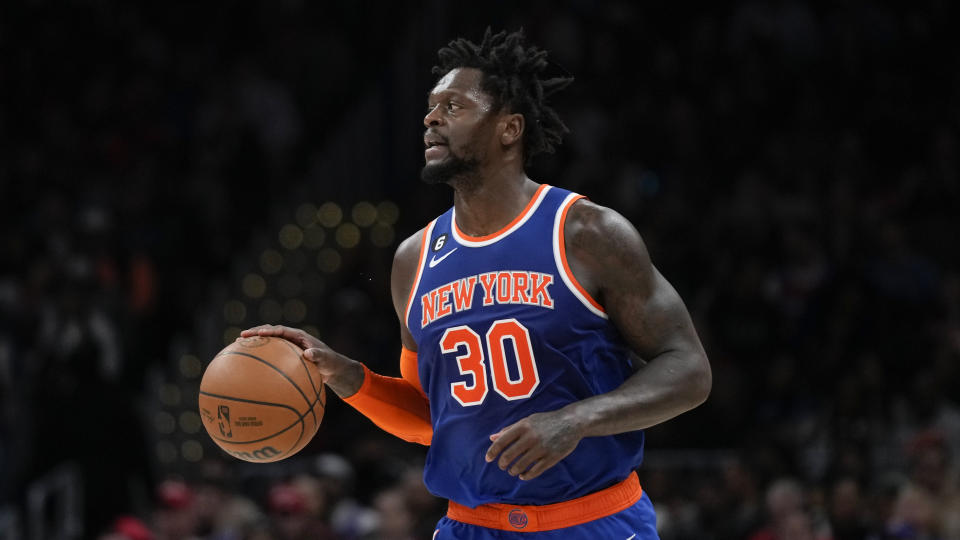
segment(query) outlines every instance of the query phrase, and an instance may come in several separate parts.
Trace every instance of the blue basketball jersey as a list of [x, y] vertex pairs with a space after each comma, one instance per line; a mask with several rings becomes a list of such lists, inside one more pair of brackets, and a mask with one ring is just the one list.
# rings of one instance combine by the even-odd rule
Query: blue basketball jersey
[[634, 372], [627, 346], [600, 306], [581, 287], [567, 267], [562, 236], [567, 209], [582, 196], [542, 184], [522, 214], [500, 232], [476, 239], [457, 230], [453, 208], [427, 225], [416, 278], [407, 307], [406, 322], [418, 346], [419, 381], [430, 402], [433, 436], [425, 467], [424, 480], [431, 493], [471, 507], [494, 502], [527, 505], [542, 505], [576, 498], [612, 485], [626, 478], [641, 463], [644, 439], [643, 431], [583, 439], [570, 455], [532, 481], [522, 481], [484, 460], [492, 434], [532, 414], [559, 409], [571, 403], [616, 389]]

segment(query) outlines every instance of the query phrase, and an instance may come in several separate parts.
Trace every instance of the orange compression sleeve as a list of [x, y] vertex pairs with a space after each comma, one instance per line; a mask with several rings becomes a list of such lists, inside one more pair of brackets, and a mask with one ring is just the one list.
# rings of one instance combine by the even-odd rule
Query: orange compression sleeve
[[360, 389], [353, 395], [343, 400], [384, 430], [407, 441], [426, 445], [430, 444], [432, 437], [429, 403], [420, 385], [417, 373], [417, 354], [404, 348], [401, 353], [401, 378], [387, 377], [374, 373], [364, 366], [364, 380]]

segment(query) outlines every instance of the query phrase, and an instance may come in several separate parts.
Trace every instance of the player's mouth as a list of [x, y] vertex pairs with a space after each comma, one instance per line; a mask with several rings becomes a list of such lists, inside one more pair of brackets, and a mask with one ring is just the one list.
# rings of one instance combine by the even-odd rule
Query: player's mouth
[[434, 136], [427, 136], [424, 141], [426, 148], [424, 154], [425, 160], [427, 162], [441, 158], [448, 154], [449, 150], [448, 145], [441, 138]]
[[432, 161], [441, 158], [451, 152], [446, 143], [438, 141], [431, 141], [426, 143], [427, 145], [427, 149], [423, 151], [423, 158], [428, 161]]

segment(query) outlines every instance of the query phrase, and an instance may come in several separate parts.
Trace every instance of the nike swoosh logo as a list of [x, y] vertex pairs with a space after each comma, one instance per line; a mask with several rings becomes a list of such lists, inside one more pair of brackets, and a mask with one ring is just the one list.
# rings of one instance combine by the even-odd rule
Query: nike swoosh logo
[[434, 255], [429, 262], [429, 267], [432, 268], [441, 262], [451, 254], [459, 248], [454, 247], [451, 251], [446, 253], [442, 256], [438, 258]]
[[634, 534], [627, 538], [626, 540], [631, 540], [635, 538], [636, 537], [636, 533], [634, 533]]

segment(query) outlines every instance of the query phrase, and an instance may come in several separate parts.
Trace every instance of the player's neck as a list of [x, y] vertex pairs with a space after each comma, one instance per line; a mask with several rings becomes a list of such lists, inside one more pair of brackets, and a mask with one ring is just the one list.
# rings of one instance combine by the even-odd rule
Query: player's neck
[[491, 175], [477, 181], [458, 183], [454, 185], [454, 203], [456, 211], [456, 221], [458, 229], [471, 236], [483, 236], [495, 233], [507, 225], [524, 210], [540, 185], [529, 179], [522, 170], [518, 173]]

